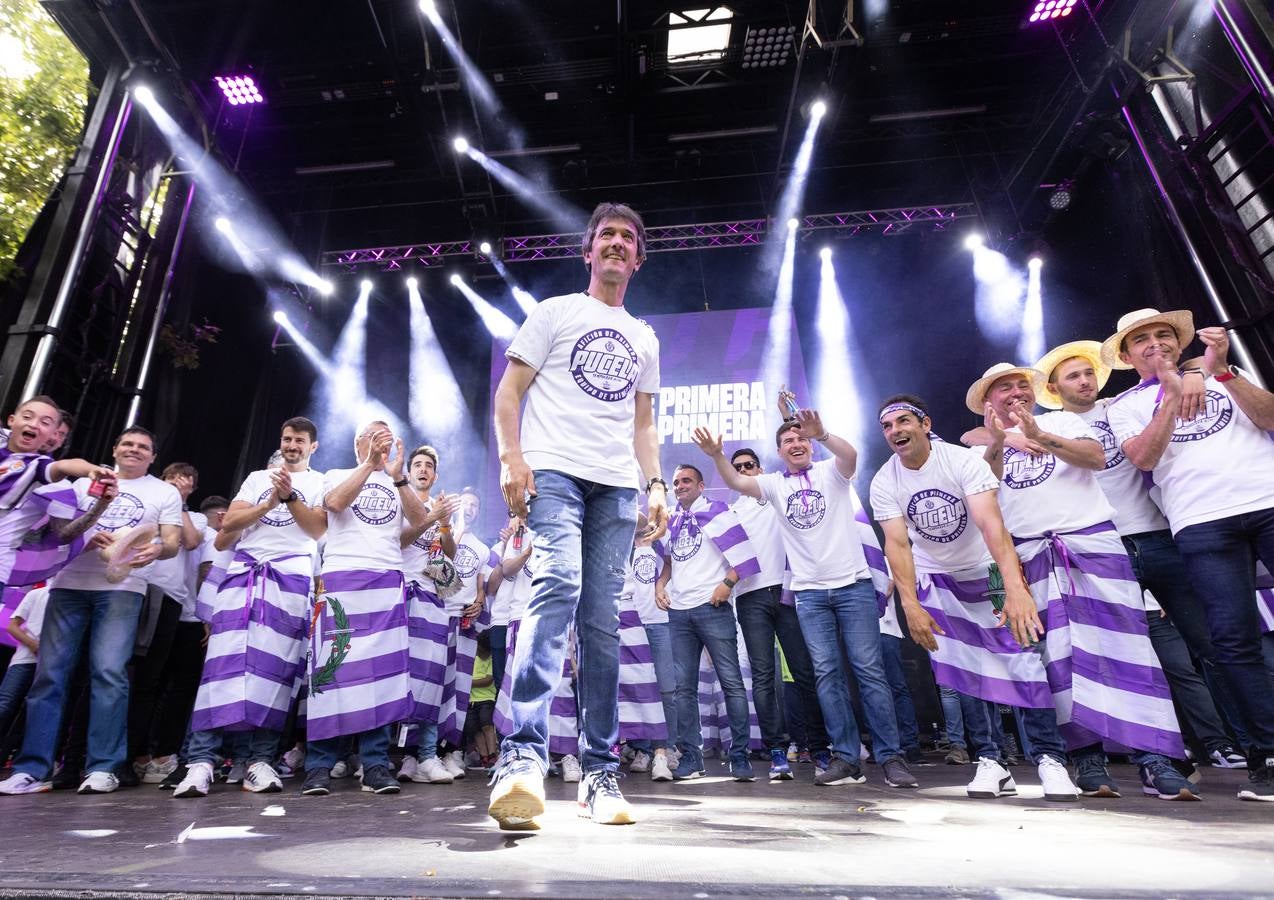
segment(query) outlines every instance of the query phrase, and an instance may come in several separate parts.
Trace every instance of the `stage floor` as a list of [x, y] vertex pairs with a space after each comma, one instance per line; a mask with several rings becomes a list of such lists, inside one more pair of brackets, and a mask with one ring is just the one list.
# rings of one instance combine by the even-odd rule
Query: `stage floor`
[[177, 800], [149, 785], [92, 798], [63, 793], [0, 798], [4, 839], [0, 865], [0, 893], [47, 896], [253, 894], [381, 896], [678, 898], [767, 897], [1029, 896], [1274, 896], [1274, 805], [1234, 799], [1245, 772], [1204, 769], [1202, 803], [1167, 802], [1142, 796], [1133, 768], [1114, 766], [1123, 799], [1060, 804], [1043, 801], [1033, 767], [1015, 768], [1021, 795], [994, 801], [968, 800], [962, 790], [971, 769], [938, 765], [916, 767], [922, 789], [906, 792], [884, 786], [878, 766], [868, 766], [865, 786], [813, 787], [811, 765], [799, 766], [797, 782], [740, 784], [728, 780], [720, 763], [709, 761], [709, 777], [687, 783], [652, 784], [644, 774], [626, 778], [622, 784], [641, 821], [630, 827], [601, 827], [575, 817], [575, 786], [548, 781], [549, 808], [539, 833], [502, 834], [485, 815], [486, 785], [479, 772], [447, 786], [408, 784], [397, 796], [372, 796], [347, 778], [326, 798], [300, 797], [296, 778], [280, 794], [256, 795], [218, 784], [206, 800]]

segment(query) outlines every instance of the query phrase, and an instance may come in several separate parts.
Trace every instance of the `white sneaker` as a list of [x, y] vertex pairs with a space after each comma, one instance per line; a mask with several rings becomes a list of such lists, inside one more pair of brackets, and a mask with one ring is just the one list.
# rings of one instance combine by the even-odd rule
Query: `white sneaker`
[[418, 783], [449, 784], [453, 782], [453, 777], [439, 758], [435, 756], [418, 762], [416, 774], [412, 776], [411, 780]]
[[1211, 750], [1209, 756], [1212, 765], [1220, 768], [1247, 769], [1247, 760], [1245, 756], [1229, 746]]
[[89, 772], [77, 790], [78, 794], [87, 794], [110, 793], [116, 791], [119, 786], [119, 778], [112, 772], [95, 771]]
[[639, 773], [650, 772], [652, 763], [651, 755], [644, 751], [639, 750], [634, 755], [630, 765], [630, 772]]
[[305, 754], [305, 750], [303, 746], [294, 746], [284, 753], [282, 759], [285, 764], [294, 772], [301, 772], [304, 770]]
[[1079, 791], [1070, 778], [1068, 770], [1061, 762], [1050, 756], [1044, 755], [1038, 765], [1037, 769], [1046, 800], [1061, 802], [1069, 802], [1078, 800]]
[[361, 769], [361, 764], [358, 758], [357, 754], [351, 754], [347, 758], [339, 760], [330, 770], [330, 778], [337, 779], [347, 777]]
[[419, 770], [419, 762], [413, 757], [405, 755], [397, 771], [396, 775], [398, 782], [404, 782], [416, 780], [416, 776]]
[[47, 792], [52, 790], [52, 784], [48, 781], [41, 781], [24, 772], [18, 772], [0, 782], [0, 794], [7, 795], [14, 795]]
[[1011, 773], [996, 760], [981, 756], [977, 761], [977, 768], [973, 780], [967, 785], [966, 792], [970, 798], [991, 799], [1007, 795], [1016, 795], [1017, 789]]
[[152, 759], [145, 764], [138, 773], [140, 780], [144, 783], [157, 784], [161, 783], [176, 770], [178, 764], [177, 755], [172, 755], [165, 761]]
[[650, 770], [651, 780], [656, 782], [673, 781], [673, 776], [669, 763], [668, 756], [664, 754], [656, 754], [653, 758]]
[[563, 783], [577, 783], [581, 781], [582, 774], [582, 770], [578, 760], [574, 755], [565, 755], [560, 761], [560, 766]]
[[207, 796], [213, 779], [213, 769], [211, 764], [204, 762], [197, 762], [189, 765], [184, 780], [174, 789], [173, 798], [198, 797]]
[[242, 784], [242, 790], [253, 792], [271, 793], [282, 791], [282, 784], [278, 774], [268, 762], [259, 761], [254, 763], [249, 767]]
[[439, 758], [445, 769], [451, 775], [453, 780], [459, 780], [465, 778], [464, 754], [461, 750], [456, 750]]

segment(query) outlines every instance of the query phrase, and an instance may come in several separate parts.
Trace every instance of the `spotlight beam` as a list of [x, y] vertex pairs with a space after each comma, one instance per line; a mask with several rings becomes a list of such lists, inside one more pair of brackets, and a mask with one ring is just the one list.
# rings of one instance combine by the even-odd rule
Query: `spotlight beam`
[[538, 300], [520, 285], [507, 269], [502, 260], [495, 256], [491, 256], [489, 260], [497, 272], [509, 287], [514, 298], [524, 315], [529, 315], [538, 304]]
[[582, 231], [588, 217], [586, 212], [557, 198], [549, 184], [538, 184], [488, 156], [470, 145], [463, 153], [484, 168], [491, 176], [525, 203], [546, 217], [564, 231]]
[[818, 350], [813, 389], [814, 399], [828, 429], [846, 436], [855, 447], [863, 447], [863, 430], [862, 411], [858, 401], [866, 386], [861, 384], [850, 364], [852, 327], [848, 309], [838, 284], [831, 252], [825, 248], [821, 253], [820, 277], [816, 317]]
[[792, 320], [795, 246], [797, 230], [788, 228], [786, 234], [774, 302], [772, 306], [762, 365], [763, 381], [768, 392], [774, 393], [789, 380], [791, 365], [790, 353]]
[[1029, 364], [1043, 356], [1045, 349], [1044, 320], [1042, 309], [1042, 263], [1034, 259], [1028, 264], [1028, 273], [1024, 307], [1021, 322], [1021, 330], [1017, 347], [1017, 357], [1025, 364]]
[[517, 332], [517, 326], [509, 317], [472, 289], [458, 276], [452, 275], [451, 284], [459, 290], [469, 301], [482, 320], [489, 333], [498, 340], [511, 341]]
[[[781, 197], [775, 221], [786, 222], [798, 218], [804, 199], [815, 141], [823, 115], [811, 115], [807, 124], [806, 130]], [[776, 237], [769, 241], [762, 256], [761, 265], [764, 271], [773, 271], [779, 259], [779, 251], [786, 247], [786, 240], [780, 242]]]

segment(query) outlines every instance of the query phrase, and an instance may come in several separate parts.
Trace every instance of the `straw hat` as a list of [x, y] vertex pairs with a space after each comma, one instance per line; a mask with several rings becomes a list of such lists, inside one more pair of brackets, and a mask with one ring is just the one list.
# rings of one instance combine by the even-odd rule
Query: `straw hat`
[[1170, 325], [1176, 333], [1182, 351], [1193, 340], [1195, 332], [1192, 313], [1188, 310], [1171, 311], [1162, 313], [1152, 308], [1145, 308], [1125, 314], [1118, 321], [1116, 333], [1104, 341], [1101, 346], [1101, 358], [1104, 363], [1113, 369], [1126, 370], [1135, 368], [1119, 359], [1120, 345], [1131, 331], [1150, 324], [1163, 323]]
[[985, 395], [994, 382], [1010, 374], [1020, 374], [1029, 377], [1037, 397], [1043, 393], [1044, 377], [1037, 369], [1023, 366], [1014, 366], [1008, 363], [997, 363], [986, 370], [981, 378], [974, 382], [969, 388], [966, 394], [966, 405], [969, 410], [978, 415], [984, 414]]
[[[1035, 364], [1034, 368], [1043, 374], [1046, 383], [1050, 380], [1053, 372], [1061, 363], [1076, 357], [1084, 359], [1092, 365], [1096, 374], [1098, 391], [1105, 387], [1112, 370], [1101, 358], [1101, 342], [1089, 340], [1079, 340], [1061, 345], [1051, 350]], [[1036, 400], [1040, 406], [1050, 409], [1062, 409], [1061, 399], [1048, 389], [1046, 384], [1043, 390], [1038, 392]]]

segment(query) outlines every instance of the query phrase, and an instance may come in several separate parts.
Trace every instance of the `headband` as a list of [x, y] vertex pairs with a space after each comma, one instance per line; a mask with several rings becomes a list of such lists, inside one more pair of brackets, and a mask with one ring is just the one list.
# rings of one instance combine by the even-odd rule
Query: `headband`
[[928, 414], [915, 405], [904, 402], [891, 404], [880, 411], [878, 419], [883, 421], [883, 418], [891, 413], [903, 411], [913, 413], [919, 421], [928, 417]]

